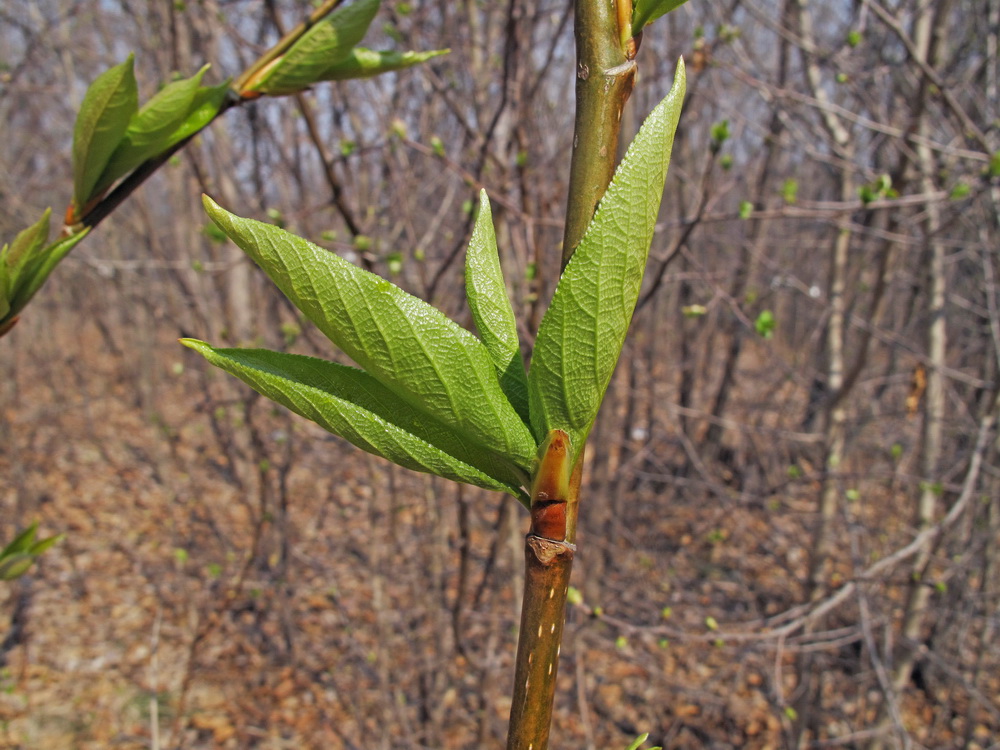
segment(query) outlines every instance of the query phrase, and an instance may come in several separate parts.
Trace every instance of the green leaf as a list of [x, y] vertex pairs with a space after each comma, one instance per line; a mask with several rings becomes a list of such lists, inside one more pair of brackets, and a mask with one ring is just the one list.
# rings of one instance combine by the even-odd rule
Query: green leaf
[[[626, 750], [638, 750], [644, 743], [648, 738], [648, 733], [644, 733], [641, 735], [632, 742]], [[652, 750], [663, 750], [659, 747], [649, 749]]]
[[216, 86], [210, 87], [200, 87], [194, 98], [190, 112], [184, 120], [170, 135], [164, 142], [161, 152], [190, 137], [206, 127], [217, 115], [230, 91], [230, 82], [228, 80]]
[[490, 205], [486, 190], [480, 192], [480, 207], [468, 249], [466, 260], [466, 288], [469, 305], [480, 336], [496, 367], [501, 387], [522, 420], [528, 422], [527, 376], [521, 353], [515, 316], [509, 299], [500, 264]]
[[48, 237], [51, 212], [51, 208], [47, 208], [38, 222], [19, 232], [9, 247], [5, 246], [1, 256], [8, 275], [9, 283], [14, 284], [19, 276], [22, 269], [38, 252]]
[[13, 580], [21, 576], [28, 571], [35, 560], [35, 556], [28, 554], [15, 554], [1, 559], [0, 560], [0, 580]]
[[766, 339], [772, 338], [776, 325], [776, 320], [772, 311], [763, 309], [757, 317], [754, 324], [755, 330], [757, 334]]
[[990, 177], [996, 177], [1000, 176], [1000, 149], [992, 154], [989, 164], [988, 173]]
[[32, 555], [36, 556], [40, 555], [65, 538], [65, 534], [59, 534], [36, 542], [32, 545], [29, 551]]
[[200, 88], [200, 82], [209, 65], [206, 65], [192, 77], [168, 84], [148, 101], [131, 120], [123, 139], [111, 156], [96, 188], [99, 192], [147, 160], [163, 152], [173, 132], [183, 124], [190, 114]]
[[379, 7], [379, 0], [359, 0], [350, 5], [336, 9], [312, 27], [283, 55], [262, 71], [262, 75], [248, 86], [249, 90], [272, 96], [289, 94], [304, 90], [317, 81], [322, 81], [329, 70], [347, 58], [354, 46], [363, 38]]
[[679, 61], [672, 90], [647, 118], [622, 161], [585, 234], [559, 281], [551, 304], [540, 325], [528, 377], [531, 425], [539, 442], [553, 429], [562, 429], [570, 435], [575, 461], [586, 441], [618, 359], [637, 300], [661, 199], [675, 132], [684, 96], [685, 80], [683, 61]]
[[356, 47], [342, 60], [326, 69], [319, 80], [330, 81], [367, 78], [411, 67], [443, 54], [447, 54], [451, 50], [447, 49], [419, 52], [412, 52], [377, 51]]
[[713, 124], [710, 129], [710, 134], [713, 147], [717, 150], [723, 143], [729, 139], [731, 135], [728, 118]]
[[971, 192], [971, 184], [964, 182], [958, 182], [953, 187], [949, 196], [951, 200], [959, 200], [968, 196]]
[[119, 145], [138, 106], [138, 96], [134, 70], [134, 55], [130, 54], [125, 62], [112, 68], [101, 75], [91, 84], [84, 98], [75, 124], [73, 148], [74, 182], [74, 201], [77, 211], [82, 211], [87, 202], [93, 197], [94, 189], [112, 154]]
[[633, 10], [632, 23], [632, 36], [637, 35], [644, 27], [658, 18], [674, 10], [684, 4], [687, 0], [636, 0]]
[[211, 363], [238, 377], [259, 392], [347, 440], [357, 447], [408, 468], [495, 490], [505, 491], [526, 502], [526, 495], [519, 487], [524, 478], [522, 472], [496, 455], [470, 444], [438, 421], [410, 405], [364, 371], [314, 358], [259, 349], [216, 349], [200, 341], [182, 338], [183, 344], [200, 353]]
[[797, 203], [798, 190], [799, 186], [797, 180], [793, 178], [789, 178], [784, 181], [781, 191], [782, 196], [786, 203], [790, 205]]
[[36, 256], [48, 237], [51, 210], [49, 207], [43, 214], [39, 221], [18, 233], [11, 245], [4, 245], [0, 253], [0, 324], [12, 315], [11, 311], [18, 286], [24, 283], [23, 270]]
[[90, 231], [88, 229], [74, 235], [61, 239], [35, 254], [33, 258], [26, 264], [15, 285], [11, 297], [8, 318], [19, 313], [27, 304], [62, 259]]
[[0, 552], [0, 580], [12, 580], [24, 574], [31, 566], [37, 557], [56, 543], [63, 539], [64, 535], [58, 535], [41, 540], [35, 541], [38, 526], [37, 522], [32, 524], [19, 534], [7, 545]]
[[490, 356], [482, 342], [433, 307], [382, 278], [361, 269], [334, 254], [274, 226], [232, 215], [205, 197], [206, 210], [220, 228], [259, 264], [287, 297], [337, 345], [380, 382], [414, 407], [438, 419], [468, 440], [502, 456], [527, 473], [535, 457], [536, 443], [502, 391]]
[[0, 551], [0, 559], [19, 553], [27, 553], [30, 549], [34, 541], [38, 526], [36, 521], [20, 533]]

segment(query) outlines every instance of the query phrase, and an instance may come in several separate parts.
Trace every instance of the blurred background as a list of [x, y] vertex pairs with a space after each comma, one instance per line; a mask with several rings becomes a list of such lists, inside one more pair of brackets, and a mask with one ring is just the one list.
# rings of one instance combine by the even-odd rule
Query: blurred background
[[[999, 0], [693, 0], [646, 31], [623, 130], [628, 138], [669, 87], [678, 56], [687, 60], [688, 91], [640, 306], [587, 453], [577, 562], [557, 692], [552, 748], [622, 749], [642, 731], [664, 748], [1000, 747], [1000, 458], [996, 427], [1000, 343]], [[511, 498], [396, 469], [267, 402], [176, 343], [178, 336], [342, 358], [210, 223], [199, 206], [203, 191], [234, 212], [279, 224], [390, 279], [471, 327], [461, 274], [478, 188], [489, 190], [509, 290], [528, 346], [556, 282], [573, 122], [573, 12], [569, 0], [386, 0], [365, 43], [375, 48], [452, 50], [417, 69], [233, 109], [187, 147], [67, 257], [0, 348], [0, 543], [36, 519], [43, 535], [67, 534], [28, 576], [0, 587], [0, 748], [472, 748], [500, 746], [506, 733], [527, 515]], [[309, 4], [287, 0], [5, 0], [0, 7], [0, 236], [7, 242], [51, 205], [59, 216], [70, 199], [72, 123], [88, 82], [135, 50], [141, 98], [211, 62], [206, 84], [237, 74], [307, 13]]]

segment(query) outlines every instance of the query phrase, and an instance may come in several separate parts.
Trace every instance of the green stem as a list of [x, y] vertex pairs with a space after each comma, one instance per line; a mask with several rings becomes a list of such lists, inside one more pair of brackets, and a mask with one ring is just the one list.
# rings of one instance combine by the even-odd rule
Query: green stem
[[567, 263], [578, 245], [614, 173], [622, 112], [634, 84], [636, 68], [634, 61], [629, 60], [623, 48], [615, 4], [588, 0], [576, 0], [575, 32], [577, 53], [576, 114], [567, 213], [563, 245], [563, 266]]
[[[547, 750], [566, 603], [574, 554], [583, 456], [581, 451], [564, 496], [554, 499], [547, 488], [544, 497], [532, 496], [532, 528], [525, 542], [525, 582], [507, 750]], [[576, 114], [570, 180], [562, 259], [564, 267], [573, 254], [614, 174], [622, 111], [634, 85], [636, 66], [625, 50], [634, 50], [630, 32], [631, 0], [603, 2], [575, 0], [577, 53]], [[556, 540], [538, 532], [550, 529], [562, 529]], [[535, 507], [544, 499], [544, 507]]]

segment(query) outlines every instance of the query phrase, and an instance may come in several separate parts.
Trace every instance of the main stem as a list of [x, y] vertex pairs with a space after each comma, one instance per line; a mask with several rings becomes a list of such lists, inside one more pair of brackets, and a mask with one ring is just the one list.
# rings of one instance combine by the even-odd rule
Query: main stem
[[[532, 494], [532, 525], [525, 542], [525, 580], [513, 695], [507, 743], [507, 750], [547, 750], [569, 583], [574, 555], [583, 454], [581, 450], [566, 491], [553, 496], [542, 477], [537, 477]], [[622, 112], [633, 87], [636, 67], [625, 51], [635, 49], [627, 29], [631, 19], [631, 0], [616, 0], [610, 3], [591, 0], [575, 0], [575, 34], [577, 54], [576, 111], [567, 213], [561, 263], [565, 267], [583, 236], [614, 173]], [[542, 458], [541, 468], [552, 452], [550, 448]]]

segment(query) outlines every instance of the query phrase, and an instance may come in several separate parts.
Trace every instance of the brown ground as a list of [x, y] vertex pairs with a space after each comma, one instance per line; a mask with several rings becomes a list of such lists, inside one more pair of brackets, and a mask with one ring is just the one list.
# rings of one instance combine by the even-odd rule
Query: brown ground
[[[246, 417], [232, 383], [212, 373], [210, 399], [202, 398], [202, 366], [166, 336], [147, 363], [111, 356], [98, 333], [86, 325], [72, 337], [28, 347], [21, 339], [4, 368], [8, 398], [2, 405], [0, 528], [7, 539], [17, 523], [39, 518], [44, 532], [68, 535], [28, 577], [0, 588], [0, 636], [15, 613], [26, 620], [25, 635], [8, 645], [0, 677], [0, 747], [45, 750], [116, 748], [470, 748], [499, 746], [504, 732], [514, 645], [518, 541], [526, 514], [504, 514], [499, 497], [392, 469], [259, 401]], [[597, 513], [584, 517], [576, 584], [588, 599], [569, 614], [552, 748], [623, 748], [641, 731], [670, 748], [775, 748], [784, 746], [799, 645], [823, 642], [824, 735], [841, 738], [873, 720], [878, 698], [859, 675], [858, 637], [850, 625], [854, 605], [831, 617], [822, 636], [714, 641], [711, 617], [727, 635], [799, 603], [807, 558], [806, 513], [816, 486], [805, 481], [779, 503], [692, 501], [666, 487], [640, 484], [630, 498], [632, 524], [602, 536]], [[1000, 682], [995, 674], [980, 686], [992, 713], [943, 683], [944, 696], [913, 689], [903, 700], [905, 723], [927, 747], [958, 747], [969, 720], [982, 748], [997, 738]]]

